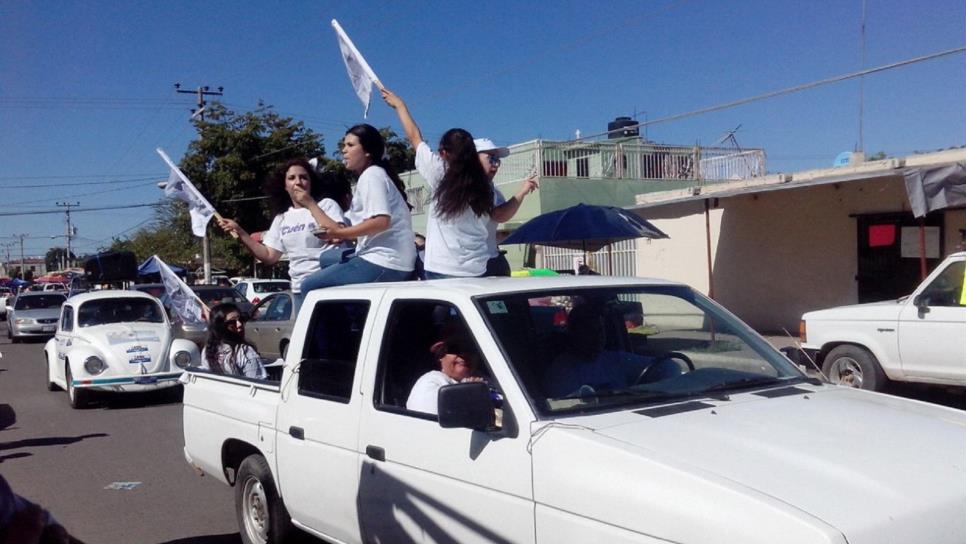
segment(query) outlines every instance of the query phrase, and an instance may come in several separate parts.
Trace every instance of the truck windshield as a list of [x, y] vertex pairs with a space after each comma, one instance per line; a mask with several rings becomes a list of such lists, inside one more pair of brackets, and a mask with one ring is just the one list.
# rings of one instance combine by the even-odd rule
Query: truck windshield
[[792, 363], [736, 318], [705, 297], [684, 286], [662, 285], [620, 288], [582, 288], [565, 291], [527, 292], [480, 298], [479, 307], [519, 379], [538, 411], [545, 415], [592, 412], [701, 396], [719, 397], [734, 392], [795, 382], [805, 378]]

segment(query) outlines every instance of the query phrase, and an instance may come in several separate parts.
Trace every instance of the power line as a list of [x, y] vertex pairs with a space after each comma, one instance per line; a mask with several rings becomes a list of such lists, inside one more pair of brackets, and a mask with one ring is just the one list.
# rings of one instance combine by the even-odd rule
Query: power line
[[35, 184], [13, 185], [0, 185], [0, 189], [42, 188], [55, 188], [71, 186], [105, 185], [112, 184], [120, 184], [141, 182], [151, 180], [156, 181], [165, 177], [165, 174], [158, 174], [154, 176], [126, 179], [122, 179], [103, 181], [70, 182], [66, 183], [58, 182], [54, 184]]
[[[0, 176], [0, 180], [21, 180], [44, 179], [79, 179], [102, 178], [116, 176], [122, 176], [122, 174], [88, 174], [86, 175], [47, 175], [25, 176]], [[168, 174], [166, 173], [139, 173], [123, 174], [125, 176], [165, 176]]]
[[[110, 188], [102, 190], [82, 193], [77, 193], [58, 195], [61, 197], [74, 197], [89, 196], [117, 191], [115, 188]], [[0, 206], [1, 207], [8, 207], [18, 205], [29, 204], [39, 202], [45, 202], [49, 200], [49, 198], [43, 198], [34, 200], [15, 202], [8, 202]], [[157, 180], [153, 180], [146, 183], [137, 184], [130, 188], [142, 187], [156, 184]]]
[[697, 110], [669, 116], [619, 128], [613, 130], [569, 140], [574, 142], [597, 138], [614, 132], [678, 120], [703, 114], [710, 113], [770, 98], [793, 93], [850, 79], [897, 68], [966, 51], [966, 45], [955, 48], [893, 63], [859, 71], [815, 81], [788, 88], [770, 92], [755, 96]]
[[[158, 202], [115, 206], [108, 206], [92, 208], [77, 208], [72, 212], [75, 213], [110, 210], [127, 209], [157, 206], [163, 204], [163, 200]], [[60, 210], [41, 210], [43, 211], [21, 212], [0, 212], [0, 217], [20, 216], [31, 215], [36, 215], [59, 214], [64, 212]]]

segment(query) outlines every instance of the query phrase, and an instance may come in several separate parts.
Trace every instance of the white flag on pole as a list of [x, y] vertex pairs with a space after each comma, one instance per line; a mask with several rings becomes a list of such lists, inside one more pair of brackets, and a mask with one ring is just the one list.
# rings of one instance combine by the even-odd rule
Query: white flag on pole
[[171, 308], [185, 323], [194, 324], [204, 324], [202, 305], [195, 294], [158, 256], [154, 255], [166, 293], [169, 298]]
[[176, 166], [162, 149], [155, 149], [168, 166], [170, 170], [169, 178], [164, 190], [165, 196], [187, 202], [192, 224], [192, 231], [196, 237], [204, 237], [208, 222], [216, 213], [214, 208], [194, 186], [181, 170]]
[[383, 87], [381, 83], [362, 55], [358, 50], [339, 24], [334, 18], [331, 23], [337, 35], [342, 56], [347, 69], [350, 81], [357, 95], [364, 106], [364, 117], [367, 117], [370, 101], [371, 90], [373, 82], [379, 89]]

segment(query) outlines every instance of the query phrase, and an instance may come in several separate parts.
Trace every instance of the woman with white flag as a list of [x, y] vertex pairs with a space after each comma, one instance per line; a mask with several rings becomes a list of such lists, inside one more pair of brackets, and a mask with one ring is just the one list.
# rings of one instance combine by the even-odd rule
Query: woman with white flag
[[403, 100], [391, 91], [383, 88], [382, 96], [388, 105], [395, 109], [408, 139], [416, 152], [415, 163], [417, 171], [427, 182], [431, 191], [426, 227], [425, 274], [427, 279], [454, 277], [482, 277], [485, 273], [490, 256], [488, 228], [494, 208], [494, 188], [481, 163], [471, 133], [459, 128], [450, 129], [441, 137], [437, 153], [423, 140], [422, 135]]
[[319, 224], [326, 231], [320, 235], [327, 240], [357, 239], [356, 251], [352, 258], [314, 273], [303, 281], [303, 292], [325, 287], [347, 284], [411, 280], [415, 264], [416, 253], [411, 214], [403, 183], [387, 160], [385, 140], [376, 128], [366, 123], [349, 128], [343, 139], [342, 154], [345, 166], [359, 177], [347, 216], [351, 225], [347, 226], [331, 217], [323, 217]]
[[218, 224], [224, 231], [236, 233], [248, 251], [263, 263], [273, 265], [285, 254], [289, 260], [289, 273], [296, 309], [301, 306], [305, 290], [302, 285], [305, 279], [322, 268], [323, 264], [338, 262], [343, 254], [352, 246], [339, 239], [322, 240], [317, 235], [319, 227], [331, 223], [344, 226], [348, 224], [344, 212], [351, 198], [351, 190], [347, 180], [334, 178], [324, 183], [309, 162], [303, 159], [292, 159], [284, 164], [264, 186], [274, 218], [261, 243], [255, 239], [233, 219], [219, 219]]

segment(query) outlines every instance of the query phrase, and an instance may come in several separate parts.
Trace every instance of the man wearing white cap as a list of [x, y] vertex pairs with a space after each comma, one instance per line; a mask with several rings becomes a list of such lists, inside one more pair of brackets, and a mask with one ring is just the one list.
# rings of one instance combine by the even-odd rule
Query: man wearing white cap
[[[496, 233], [498, 224], [507, 222], [515, 215], [526, 196], [540, 187], [535, 171], [524, 180], [516, 194], [511, 199], [506, 200], [502, 193], [494, 186], [493, 190], [494, 200], [494, 208], [488, 226], [489, 235], [487, 240], [490, 257], [487, 263], [485, 276], [510, 276], [510, 267], [503, 253], [499, 250], [496, 240]], [[511, 154], [508, 148], [496, 146], [492, 140], [485, 138], [476, 138], [474, 142], [483, 168], [492, 182], [498, 171], [502, 160]]]

